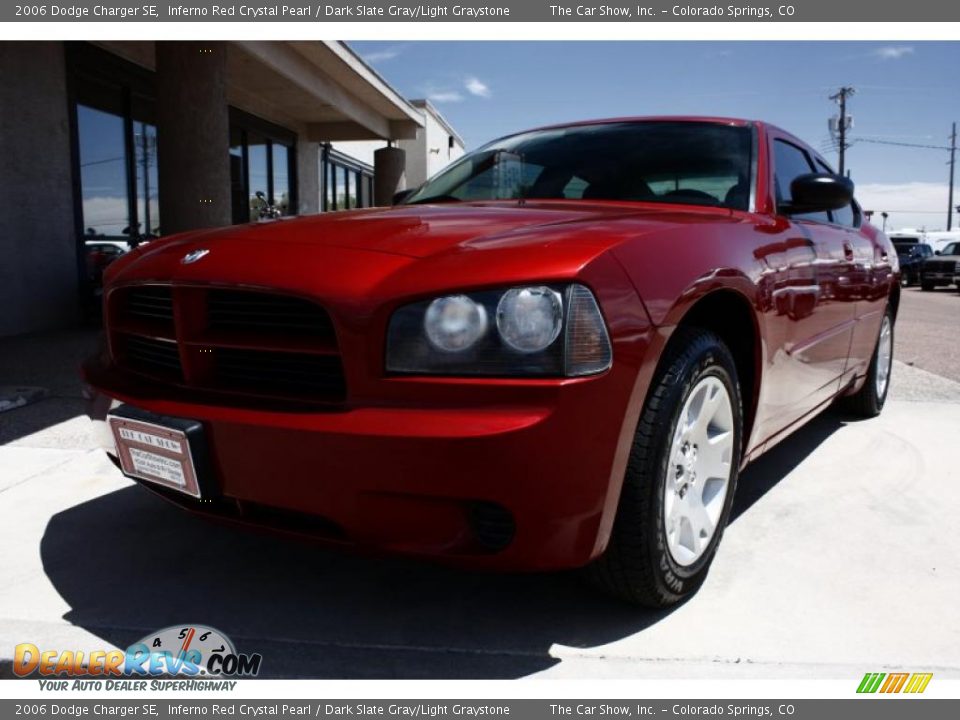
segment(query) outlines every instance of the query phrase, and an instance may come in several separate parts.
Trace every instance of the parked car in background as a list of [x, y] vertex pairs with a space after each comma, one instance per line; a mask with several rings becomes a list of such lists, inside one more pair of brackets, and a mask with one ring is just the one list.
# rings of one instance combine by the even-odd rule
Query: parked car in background
[[929, 231], [922, 234], [922, 241], [929, 245], [935, 253], [938, 252], [942, 253], [947, 245], [956, 242], [960, 242], [960, 232], [955, 230], [951, 231]]
[[87, 241], [85, 244], [87, 279], [91, 287], [95, 290], [101, 287], [103, 274], [107, 267], [127, 252], [129, 246], [124, 243], [103, 240]]
[[920, 284], [920, 269], [924, 260], [934, 255], [932, 248], [925, 243], [921, 242], [916, 238], [891, 238], [897, 253], [900, 264], [902, 285]]
[[957, 283], [957, 277], [960, 273], [958, 266], [960, 262], [960, 240], [944, 246], [943, 250], [936, 251], [934, 256], [927, 259], [922, 263], [920, 270], [920, 281], [922, 290], [929, 291], [939, 286], [943, 286]]
[[335, 545], [373, 548], [488, 569], [537, 570], [580, 568], [600, 587], [621, 599], [654, 607], [675, 604], [701, 587], [724, 533], [740, 469], [839, 399], [856, 416], [876, 416], [887, 398], [900, 289], [897, 253], [883, 232], [865, 222], [850, 180], [836, 174], [815, 150], [788, 133], [767, 123], [715, 118], [670, 117], [608, 120], [548, 127], [498, 139], [457, 161], [393, 207], [341, 212], [171, 236], [135, 249], [108, 268], [105, 279], [105, 347], [83, 367], [105, 445], [125, 474], [186, 509], [224, 521], [314, 537]]

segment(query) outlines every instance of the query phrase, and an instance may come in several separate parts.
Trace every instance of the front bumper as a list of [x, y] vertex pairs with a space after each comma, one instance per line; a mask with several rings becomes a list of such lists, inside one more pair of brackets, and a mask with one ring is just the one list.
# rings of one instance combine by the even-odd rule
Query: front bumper
[[957, 277], [953, 272], [941, 271], [926, 271], [921, 274], [921, 280], [936, 285], [946, 285], [957, 282]]
[[618, 366], [594, 378], [525, 382], [397, 378], [397, 383], [446, 383], [451, 397], [486, 395], [487, 401], [418, 407], [359, 407], [327, 412], [283, 412], [199, 404], [167, 399], [109, 368], [88, 364], [84, 374], [93, 391], [92, 415], [101, 428], [104, 448], [115, 453], [104, 418], [119, 402], [162, 415], [202, 421], [219, 495], [203, 502], [144, 484], [188, 509], [220, 519], [318, 538], [332, 543], [432, 557], [464, 565], [519, 570], [544, 570], [582, 566], [601, 553], [609, 537], [637, 415], [629, 410], [639, 384], [636, 368]]

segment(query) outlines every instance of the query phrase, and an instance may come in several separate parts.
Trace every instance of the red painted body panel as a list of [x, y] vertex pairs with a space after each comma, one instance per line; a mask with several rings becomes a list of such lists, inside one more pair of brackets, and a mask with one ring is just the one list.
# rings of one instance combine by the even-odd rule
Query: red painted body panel
[[[103, 395], [153, 412], [203, 421], [220, 494], [244, 516], [244, 508], [272, 508], [325, 518], [335, 529], [330, 540], [496, 568], [545, 569], [584, 565], [603, 551], [608, 540], [636, 424], [655, 370], [673, 329], [696, 304], [718, 291], [737, 293], [753, 310], [757, 347], [756, 417], [744, 455], [749, 460], [865, 373], [883, 309], [896, 282], [895, 252], [876, 229], [833, 230], [835, 238], [775, 215], [769, 142], [781, 132], [756, 122], [757, 160], [752, 213], [692, 206], [591, 201], [484, 202], [355, 211], [180, 235], [136, 250], [111, 266], [105, 278], [106, 303], [117, 289], [160, 282], [188, 291], [214, 287], [263, 289], [311, 299], [327, 310], [333, 323], [347, 387], [346, 400], [331, 407], [290, 409], [249, 402], [220, 402], [167, 388], [118, 370], [108, 352], [85, 365], [86, 380]], [[386, 328], [392, 312], [406, 303], [443, 294], [547, 281], [578, 281], [595, 292], [613, 343], [613, 367], [600, 375], [575, 379], [391, 377], [384, 370]], [[504, 550], [485, 552], [472, 537], [470, 514], [476, 503], [495, 503], [512, 513], [517, 532]], [[185, 254], [201, 247], [211, 252], [196, 264], [181, 264]], [[855, 257], [842, 255], [848, 239]]]

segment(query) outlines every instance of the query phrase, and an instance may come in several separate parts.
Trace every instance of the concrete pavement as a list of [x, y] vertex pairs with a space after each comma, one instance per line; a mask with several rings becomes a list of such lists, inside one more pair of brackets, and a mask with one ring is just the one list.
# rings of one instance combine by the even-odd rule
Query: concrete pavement
[[[889, 403], [880, 419], [853, 423], [836, 414], [823, 415], [756, 463], [742, 476], [734, 516], [708, 581], [696, 597], [669, 612], [651, 613], [604, 599], [569, 575], [492, 575], [461, 572], [400, 560], [353, 556], [213, 525], [185, 514], [124, 479], [90, 443], [77, 389], [66, 379], [47, 382], [52, 397], [0, 416], [0, 575], [0, 656], [8, 659], [16, 642], [28, 641], [44, 647], [89, 649], [126, 645], [153, 630], [178, 623], [206, 623], [227, 632], [244, 651], [263, 653], [265, 675], [293, 677], [777, 677], [858, 678], [868, 669], [902, 668], [937, 672], [939, 677], [960, 677], [960, 623], [956, 623], [956, 599], [960, 594], [960, 537], [954, 530], [960, 492], [955, 436], [960, 423], [960, 384], [897, 362]], [[51, 355], [42, 342], [22, 352]], [[63, 368], [62, 351], [49, 363]]]

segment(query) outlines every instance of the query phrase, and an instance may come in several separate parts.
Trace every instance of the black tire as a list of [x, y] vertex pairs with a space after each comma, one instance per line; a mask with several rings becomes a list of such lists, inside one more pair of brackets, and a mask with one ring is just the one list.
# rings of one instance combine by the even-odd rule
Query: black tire
[[[871, 418], [879, 415], [882, 410], [889, 392], [895, 334], [895, 325], [892, 311], [888, 306], [884, 319], [890, 323], [890, 341], [891, 345], [890, 362], [888, 369], [887, 381], [882, 392], [878, 392], [876, 379], [879, 371], [879, 344], [880, 335], [871, 360], [870, 367], [864, 385], [854, 394], [839, 398], [838, 407], [847, 414], [861, 418]], [[881, 334], [884, 329], [881, 324]]]
[[933, 291], [936, 287], [934, 283], [924, 280], [921, 275], [920, 281], [921, 291]]
[[[680, 328], [675, 331], [647, 397], [634, 439], [611, 537], [603, 555], [586, 568], [588, 580], [609, 594], [630, 603], [656, 608], [673, 605], [695, 592], [704, 581], [729, 517], [734, 497], [742, 447], [742, 402], [734, 360], [727, 346], [713, 333], [695, 328]], [[709, 375], [720, 378], [731, 399], [734, 432], [731, 474], [723, 507], [713, 535], [701, 557], [694, 564], [684, 567], [675, 562], [667, 546], [664, 512], [664, 492], [667, 479], [671, 442], [685, 401], [698, 382]]]

